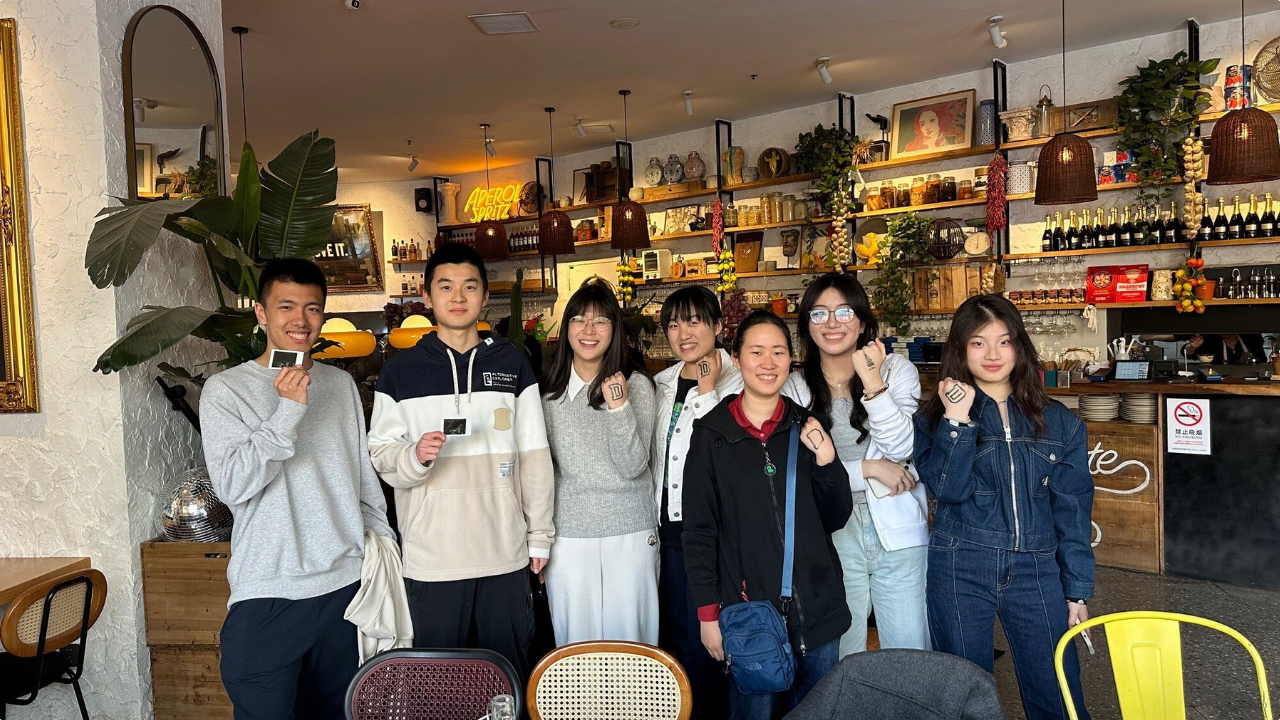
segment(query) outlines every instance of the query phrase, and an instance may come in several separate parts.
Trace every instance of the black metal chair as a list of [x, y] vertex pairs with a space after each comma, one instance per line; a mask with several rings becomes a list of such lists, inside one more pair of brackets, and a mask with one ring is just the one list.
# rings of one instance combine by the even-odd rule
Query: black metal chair
[[488, 714], [491, 698], [503, 694], [511, 695], [515, 700], [516, 717], [523, 717], [523, 689], [520, 678], [509, 661], [498, 653], [481, 649], [400, 649], [383, 652], [365, 662], [357, 671], [348, 688], [345, 704], [347, 720], [475, 720]]
[[45, 581], [26, 590], [9, 605], [0, 623], [0, 643], [7, 652], [0, 653], [0, 718], [4, 718], [6, 705], [29, 705], [35, 701], [41, 689], [55, 683], [72, 684], [83, 720], [89, 719], [79, 682], [83, 669], [88, 630], [97, 620], [105, 603], [107, 584], [104, 575], [94, 568], [73, 572]]

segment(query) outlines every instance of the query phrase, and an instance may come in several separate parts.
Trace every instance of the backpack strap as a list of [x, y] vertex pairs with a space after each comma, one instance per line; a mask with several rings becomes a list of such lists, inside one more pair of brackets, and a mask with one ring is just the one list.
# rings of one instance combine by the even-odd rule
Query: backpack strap
[[794, 549], [795, 503], [796, 487], [796, 473], [800, 428], [799, 423], [793, 423], [790, 430], [789, 447], [787, 462], [787, 474], [783, 569], [781, 597], [785, 609], [788, 605], [792, 596]]

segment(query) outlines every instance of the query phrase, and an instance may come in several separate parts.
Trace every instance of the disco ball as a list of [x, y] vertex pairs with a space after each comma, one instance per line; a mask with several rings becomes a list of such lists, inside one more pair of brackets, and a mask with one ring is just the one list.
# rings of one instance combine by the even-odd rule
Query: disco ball
[[158, 500], [158, 512], [160, 531], [165, 540], [193, 542], [226, 542], [230, 540], [233, 518], [229, 508], [216, 496], [206, 469], [202, 467], [183, 473], [170, 482], [161, 490]]

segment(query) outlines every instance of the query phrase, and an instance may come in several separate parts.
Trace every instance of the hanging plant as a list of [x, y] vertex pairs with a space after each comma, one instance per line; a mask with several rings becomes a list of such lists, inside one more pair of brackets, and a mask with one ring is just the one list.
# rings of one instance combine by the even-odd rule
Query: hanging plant
[[1118, 98], [1119, 112], [1116, 128], [1119, 132], [1118, 148], [1129, 152], [1133, 169], [1139, 177], [1139, 203], [1151, 210], [1157, 209], [1173, 191], [1165, 183], [1178, 175], [1179, 146], [1198, 124], [1198, 116], [1209, 104], [1209, 95], [1203, 91], [1208, 87], [1201, 78], [1217, 69], [1219, 58], [1192, 62], [1183, 51], [1165, 60], [1151, 61], [1134, 75], [1119, 82], [1123, 90]]
[[802, 170], [820, 175], [813, 183], [823, 207], [830, 210], [842, 183], [851, 184], [849, 177], [855, 161], [855, 148], [858, 144], [858, 138], [845, 129], [839, 129], [833, 124], [829, 129], [820, 124], [811, 132], [801, 134], [795, 147], [794, 159]]
[[896, 217], [888, 223], [888, 233], [882, 244], [880, 265], [878, 275], [869, 283], [874, 289], [872, 299], [883, 324], [893, 327], [899, 334], [909, 332], [911, 327], [911, 301], [914, 295], [909, 266], [929, 263], [929, 233], [933, 220], [911, 213]]

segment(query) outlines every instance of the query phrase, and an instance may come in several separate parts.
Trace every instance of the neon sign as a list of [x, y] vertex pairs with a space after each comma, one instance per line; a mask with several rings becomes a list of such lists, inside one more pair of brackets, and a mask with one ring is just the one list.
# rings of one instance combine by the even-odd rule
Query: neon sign
[[520, 198], [521, 183], [514, 183], [508, 185], [490, 188], [477, 188], [472, 191], [468, 198], [464, 207], [464, 214], [470, 214], [470, 222], [478, 222], [486, 220], [502, 220], [511, 217], [511, 211]]

